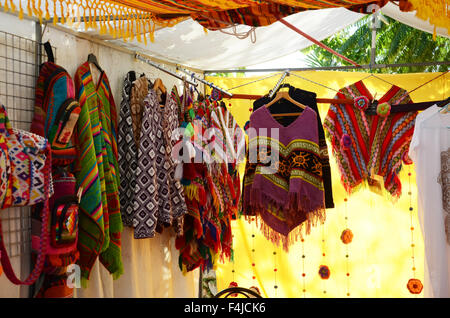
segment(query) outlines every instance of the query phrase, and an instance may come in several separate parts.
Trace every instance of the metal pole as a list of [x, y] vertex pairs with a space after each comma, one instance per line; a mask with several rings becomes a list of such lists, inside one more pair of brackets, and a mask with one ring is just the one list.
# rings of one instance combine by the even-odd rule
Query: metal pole
[[[155, 63], [149, 59], [144, 57], [138, 53], [135, 53], [135, 58], [152, 66], [168, 74], [181, 80], [184, 80], [184, 78], [176, 73], [169, 70], [156, 63]], [[196, 87], [198, 86], [198, 84], [186, 79], [186, 82]]]
[[372, 28], [371, 39], [371, 47], [370, 66], [375, 65], [376, 51], [376, 37], [377, 33], [376, 22], [376, 13], [373, 13], [371, 19], [372, 17], [372, 25], [371, 30]]
[[[378, 68], [391, 68], [404, 67], [427, 66], [450, 65], [450, 61], [442, 61], [438, 62], [426, 62], [408, 63], [388, 64], [362, 65], [358, 67], [356, 66], [341, 66], [319, 67], [291, 68], [288, 69], [291, 71], [308, 71], [329, 70], [333, 70], [337, 71], [342, 70], [363, 69]], [[275, 72], [280, 72], [285, 70], [285, 68], [273, 68], [269, 69], [241, 69], [217, 70], [213, 69], [204, 71], [205, 74], [218, 73], [247, 73], [268, 72], [266, 73]]]
[[275, 86], [270, 92], [269, 97], [271, 99], [280, 86], [283, 81], [286, 77], [287, 76], [289, 75], [289, 71], [287, 70], [286, 70], [281, 77]]
[[215, 85], [214, 84], [199, 77], [194, 74], [187, 71], [180, 67], [177, 67], [177, 69], [183, 72], [191, 77], [203, 83], [211, 88], [217, 89], [217, 90], [230, 97], [234, 96], [233, 95], [233, 94]]

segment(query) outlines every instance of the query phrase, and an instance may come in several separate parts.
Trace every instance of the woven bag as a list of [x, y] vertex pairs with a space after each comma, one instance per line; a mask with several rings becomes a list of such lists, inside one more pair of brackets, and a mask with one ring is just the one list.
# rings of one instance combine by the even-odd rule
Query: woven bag
[[31, 285], [39, 276], [43, 267], [47, 250], [49, 210], [48, 203], [49, 199], [53, 193], [53, 189], [51, 177], [51, 155], [50, 146], [46, 139], [32, 133], [11, 127], [5, 108], [2, 104], [0, 107], [0, 177], [1, 181], [0, 192], [0, 209], [5, 209], [11, 207], [16, 207], [34, 205], [41, 202], [44, 204], [43, 219], [43, 225], [41, 229], [41, 240], [38, 257], [34, 268], [28, 278], [22, 281], [15, 275], [8, 256], [4, 243], [0, 219], [0, 258], [3, 269], [9, 280], [15, 284], [20, 285]]

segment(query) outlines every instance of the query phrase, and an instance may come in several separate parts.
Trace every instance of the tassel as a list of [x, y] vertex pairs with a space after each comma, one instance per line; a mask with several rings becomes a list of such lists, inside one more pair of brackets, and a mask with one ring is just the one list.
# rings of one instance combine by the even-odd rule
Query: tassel
[[[62, 11], [64, 10], [63, 5], [63, 0], [60, 0], [60, 9], [61, 15], [60, 19], [61, 18], [60, 22], [61, 24], [65, 24], [64, 12]], [[56, 14], [55, 15], [56, 17]]]
[[38, 15], [37, 13], [41, 26], [43, 23], [43, 12], [41, 8], [41, 0], [39, 0], [38, 3], [38, 10], [37, 8]]
[[48, 0], [46, 0], [45, 3], [45, 9], [46, 11], [45, 18], [47, 21], [50, 20], [49, 9], [49, 7]]
[[[155, 26], [156, 26], [155, 23], [152, 23], [150, 30], [150, 40], [153, 44], [155, 40], [154, 38]], [[149, 22], [150, 24], [150, 21]]]
[[15, 12], [16, 11], [16, 7], [13, 1], [14, 0], [10, 0], [10, 3], [12, 12]]
[[24, 16], [23, 8], [22, 5], [22, 1], [19, 1], [19, 19], [22, 20]]
[[32, 12], [30, 0], [28, 0], [27, 5], [27, 12], [28, 16], [32, 17], [30, 16], [32, 16]]
[[39, 14], [38, 10], [36, 8], [36, 3], [35, 1], [37, 0], [32, 0], [32, 9], [35, 16], [37, 17]]
[[142, 25], [143, 34], [143, 38], [145, 46], [147, 46], [147, 34], [145, 26], [146, 22], [145, 24], [145, 20], [143, 20]]
[[136, 20], [136, 37], [138, 42], [141, 43], [142, 43], [142, 41], [140, 31], [140, 20]]
[[54, 1], [53, 8], [53, 13], [54, 11], [53, 18], [53, 25], [56, 25], [58, 21], [56, 11], [56, 1]]

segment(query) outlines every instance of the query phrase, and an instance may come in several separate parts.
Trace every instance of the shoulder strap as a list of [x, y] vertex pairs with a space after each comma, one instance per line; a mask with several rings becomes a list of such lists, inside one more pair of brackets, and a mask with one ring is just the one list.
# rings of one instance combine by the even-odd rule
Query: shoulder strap
[[[49, 201], [48, 199], [44, 201], [44, 205], [42, 221], [41, 236], [39, 252], [36, 261], [35, 266], [26, 280], [22, 281], [16, 276], [13, 269], [8, 256], [4, 243], [2, 232], [1, 221], [0, 222], [0, 256], [1, 264], [6, 275], [11, 282], [17, 285], [32, 285], [39, 277], [43, 269], [47, 252], [47, 238], [49, 234], [48, 232], [49, 212]], [[45, 181], [49, 180], [50, 176], [51, 155], [49, 151], [47, 156], [45, 166], [46, 164], [46, 176]], [[46, 182], [45, 191], [45, 197], [48, 198], [49, 196], [49, 187], [48, 182]]]
[[53, 51], [51, 45], [49, 41], [48, 40], [45, 44], [44, 42], [44, 46], [48, 59], [48, 61], [53, 63], [55, 62], [54, 57]]

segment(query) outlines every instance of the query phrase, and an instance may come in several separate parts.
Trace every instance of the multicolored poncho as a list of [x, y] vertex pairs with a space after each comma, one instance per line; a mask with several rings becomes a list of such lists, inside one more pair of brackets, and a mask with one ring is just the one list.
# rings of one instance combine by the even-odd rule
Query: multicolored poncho
[[[328, 133], [332, 146], [333, 153], [337, 161], [341, 176], [341, 181], [346, 189], [350, 194], [366, 181], [370, 187], [380, 191], [382, 186], [375, 178], [380, 175], [384, 181], [384, 188], [393, 196], [398, 198], [401, 194], [401, 184], [398, 174], [401, 168], [403, 155], [407, 153], [414, 129], [415, 119], [418, 113], [414, 111], [410, 112], [386, 113], [387, 116], [373, 115], [366, 115], [364, 109], [369, 105], [365, 105], [374, 98], [361, 80], [353, 84], [341, 89], [335, 98], [359, 100], [360, 104], [349, 105], [345, 104], [332, 104], [324, 121], [324, 126]], [[406, 90], [393, 85], [378, 101], [379, 105], [387, 103], [391, 105], [410, 103], [411, 100]]]
[[313, 225], [319, 220], [323, 222], [325, 218], [325, 204], [323, 183], [316, 114], [309, 106], [288, 126], [280, 125], [265, 106], [253, 112], [250, 118], [249, 139], [243, 194], [243, 214], [249, 216], [259, 216], [262, 220], [261, 228], [265, 236], [276, 244], [282, 243], [285, 250], [301, 236], [303, 227], [307, 235]]
[[121, 218], [118, 191], [120, 182], [119, 178], [117, 140], [117, 111], [106, 74], [102, 71], [97, 84], [94, 83], [89, 63], [85, 62], [77, 70], [74, 78], [77, 94], [81, 108], [80, 116], [77, 124], [76, 145], [80, 154], [76, 163], [76, 175], [78, 186], [83, 188], [83, 196], [80, 203], [80, 218], [79, 239], [80, 263], [82, 279], [89, 279], [90, 272], [99, 254], [101, 263], [113, 274], [113, 278], [118, 278], [123, 272], [121, 249], [121, 234], [123, 227]]
[[[193, 101], [189, 96], [185, 111], [185, 116], [180, 116], [188, 119], [183, 124], [189, 137], [184, 141], [192, 147], [192, 162], [184, 162], [182, 180], [188, 212], [184, 221], [184, 234], [176, 238], [176, 248], [180, 250], [179, 265], [183, 270], [190, 271], [200, 266], [203, 270], [213, 268], [219, 258], [223, 260], [232, 258], [232, 244], [231, 221], [237, 213], [240, 195], [240, 180], [238, 170], [238, 157], [232, 154], [239, 154], [240, 150], [245, 144], [244, 133], [232, 116], [225, 108], [209, 100]], [[182, 151], [186, 151], [188, 147], [184, 147]]]

